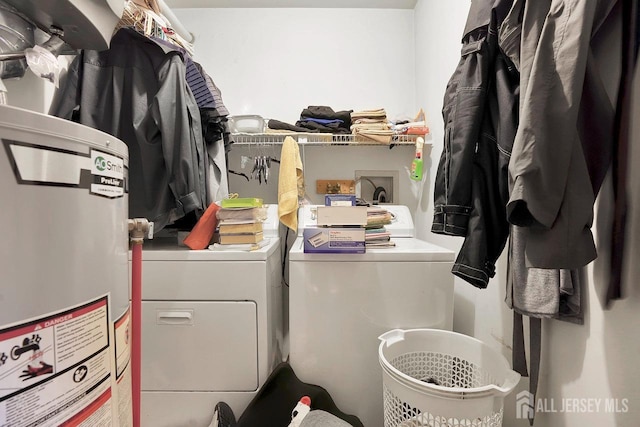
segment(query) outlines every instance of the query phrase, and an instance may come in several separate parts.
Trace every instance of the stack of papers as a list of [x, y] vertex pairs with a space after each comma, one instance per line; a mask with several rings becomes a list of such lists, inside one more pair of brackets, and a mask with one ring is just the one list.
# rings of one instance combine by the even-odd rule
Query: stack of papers
[[378, 248], [395, 247], [395, 243], [390, 240], [391, 233], [383, 227], [378, 228], [366, 229], [365, 234], [365, 244], [367, 248]]
[[244, 251], [248, 252], [258, 250], [268, 245], [271, 239], [264, 239], [259, 242], [254, 244], [223, 244], [215, 243], [209, 246], [209, 250], [220, 251]]

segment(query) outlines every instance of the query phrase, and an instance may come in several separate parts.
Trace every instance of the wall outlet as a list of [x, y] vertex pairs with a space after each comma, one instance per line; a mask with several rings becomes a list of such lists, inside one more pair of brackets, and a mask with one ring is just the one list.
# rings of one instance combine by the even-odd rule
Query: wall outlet
[[398, 187], [399, 181], [399, 172], [396, 170], [355, 170], [355, 192], [356, 196], [363, 199], [368, 202], [375, 204], [394, 204], [399, 198], [399, 191]]

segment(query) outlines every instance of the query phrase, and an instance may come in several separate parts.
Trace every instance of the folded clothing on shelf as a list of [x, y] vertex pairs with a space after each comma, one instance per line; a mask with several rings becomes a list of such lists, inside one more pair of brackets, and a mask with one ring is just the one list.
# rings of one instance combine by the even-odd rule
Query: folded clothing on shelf
[[390, 125], [387, 121], [386, 112], [383, 108], [378, 109], [357, 111], [351, 114], [352, 124], [350, 128], [352, 133], [360, 136], [366, 140], [381, 143], [390, 143], [393, 135]]
[[316, 130], [294, 125], [274, 119], [269, 119], [267, 125], [268, 129], [281, 131], [296, 132], [306, 133], [313, 132], [319, 132]]
[[386, 111], [382, 107], [378, 109], [374, 109], [357, 111], [351, 113], [351, 120], [354, 120], [362, 118], [378, 118], [386, 120]]
[[323, 133], [346, 134], [351, 133], [350, 127], [351, 123], [351, 110], [335, 111], [330, 107], [326, 106], [310, 106], [302, 110], [300, 120], [296, 122], [295, 126]]

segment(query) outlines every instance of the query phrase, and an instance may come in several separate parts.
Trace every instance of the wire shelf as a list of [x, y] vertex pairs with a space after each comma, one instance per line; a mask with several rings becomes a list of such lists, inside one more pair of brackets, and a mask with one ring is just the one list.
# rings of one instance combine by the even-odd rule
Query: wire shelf
[[415, 145], [418, 135], [392, 135], [390, 143], [373, 141], [360, 135], [348, 134], [299, 133], [286, 133], [282, 134], [272, 133], [233, 133], [232, 138], [237, 145], [248, 145], [255, 144], [272, 145], [281, 144], [287, 136], [291, 136], [301, 145], [347, 145], [378, 146]]

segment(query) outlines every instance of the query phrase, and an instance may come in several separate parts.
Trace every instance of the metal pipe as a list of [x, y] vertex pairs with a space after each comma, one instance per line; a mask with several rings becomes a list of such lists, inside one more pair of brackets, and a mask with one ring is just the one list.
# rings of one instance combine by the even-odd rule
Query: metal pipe
[[141, 345], [142, 323], [141, 319], [142, 277], [142, 239], [139, 241], [132, 241], [132, 286], [131, 290], [132, 294], [131, 300], [132, 326], [132, 346], [131, 351], [132, 373], [132, 383], [133, 427], [140, 427], [141, 417], [140, 407], [141, 399]]
[[143, 218], [128, 219], [128, 225], [132, 246], [132, 263], [131, 304], [132, 336], [131, 355], [132, 381], [133, 427], [140, 427], [141, 419], [141, 352], [142, 318], [141, 314], [142, 306], [142, 247], [145, 235], [152, 239], [153, 227], [153, 223]]
[[25, 53], [23, 52], [14, 52], [10, 53], [0, 53], [0, 61], [11, 60], [21, 59], [25, 57]]

